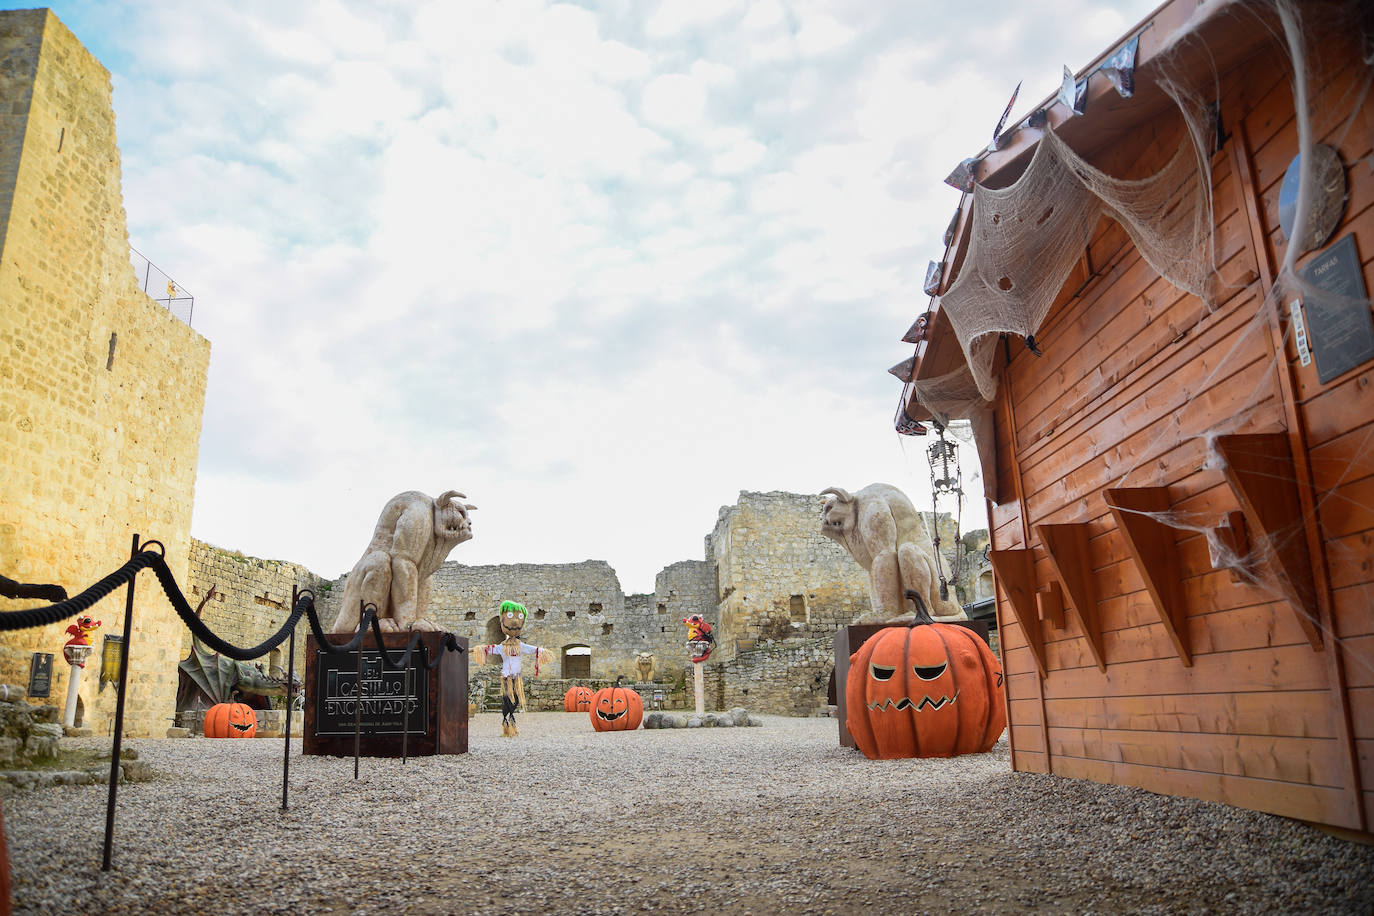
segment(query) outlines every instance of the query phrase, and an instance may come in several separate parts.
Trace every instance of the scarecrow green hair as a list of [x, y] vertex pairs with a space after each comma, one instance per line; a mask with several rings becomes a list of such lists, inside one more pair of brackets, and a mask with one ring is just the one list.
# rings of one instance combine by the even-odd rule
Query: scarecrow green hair
[[499, 607], [498, 612], [503, 613], [510, 611], [514, 611], [519, 613], [523, 617], [527, 617], [527, 610], [525, 606], [517, 602], [509, 600], [504, 600]]

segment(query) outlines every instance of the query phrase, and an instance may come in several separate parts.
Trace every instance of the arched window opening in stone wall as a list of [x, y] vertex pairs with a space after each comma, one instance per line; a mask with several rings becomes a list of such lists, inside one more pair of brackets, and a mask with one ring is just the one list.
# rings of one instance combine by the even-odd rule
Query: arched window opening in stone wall
[[561, 676], [566, 679], [591, 677], [591, 647], [584, 644], [570, 644], [563, 647], [562, 653]]
[[807, 615], [805, 599], [802, 595], [795, 594], [790, 596], [789, 601], [789, 612], [790, 620], [794, 622], [807, 622]]

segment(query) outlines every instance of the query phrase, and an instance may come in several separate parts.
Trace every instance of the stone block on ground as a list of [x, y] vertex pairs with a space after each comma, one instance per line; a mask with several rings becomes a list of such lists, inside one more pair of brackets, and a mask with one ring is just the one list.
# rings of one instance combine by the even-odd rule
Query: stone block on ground
[[132, 782], [146, 782], [152, 777], [153, 773], [151, 766], [145, 761], [137, 760], [121, 760], [121, 770], [125, 781]]
[[168, 727], [166, 737], [171, 738], [187, 738], [191, 736], [191, 732], [189, 728], [173, 727]]
[[25, 742], [23, 754], [28, 758], [37, 760], [44, 759], [57, 759], [59, 739], [57, 737], [31, 734]]

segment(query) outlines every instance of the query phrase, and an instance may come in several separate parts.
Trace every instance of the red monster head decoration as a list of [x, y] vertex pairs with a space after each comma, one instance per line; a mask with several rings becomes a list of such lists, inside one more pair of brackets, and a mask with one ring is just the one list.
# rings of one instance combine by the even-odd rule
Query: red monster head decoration
[[990, 750], [1006, 727], [1002, 668], [984, 641], [966, 627], [933, 622], [917, 594], [909, 589], [906, 596], [918, 603], [917, 615], [911, 627], [888, 627], [872, 637], [851, 656], [846, 688], [847, 726], [858, 748], [871, 760], [911, 757], [946, 757]]

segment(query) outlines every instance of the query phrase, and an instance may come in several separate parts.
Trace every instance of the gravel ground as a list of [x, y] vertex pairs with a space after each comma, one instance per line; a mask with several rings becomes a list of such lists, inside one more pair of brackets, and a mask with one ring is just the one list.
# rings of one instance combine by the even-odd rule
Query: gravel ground
[[159, 775], [120, 789], [113, 872], [100, 872], [106, 792], [104, 786], [66, 786], [14, 792], [4, 798], [17, 913], [262, 913], [343, 914], [728, 912], [733, 913], [1369, 913], [1374, 910], [1374, 847], [1349, 843], [1288, 820], [1215, 804], [1009, 770], [1005, 740], [990, 753], [947, 760], [870, 761], [837, 745], [834, 720], [765, 717], [765, 727], [593, 733], [581, 714], [522, 714], [518, 739], [499, 738], [499, 716], [484, 714], [472, 721], [470, 754], [399, 761], [364, 758], [356, 782], [351, 758], [302, 757], [294, 744], [289, 811], [281, 812], [281, 741], [139, 740], [130, 742]]

